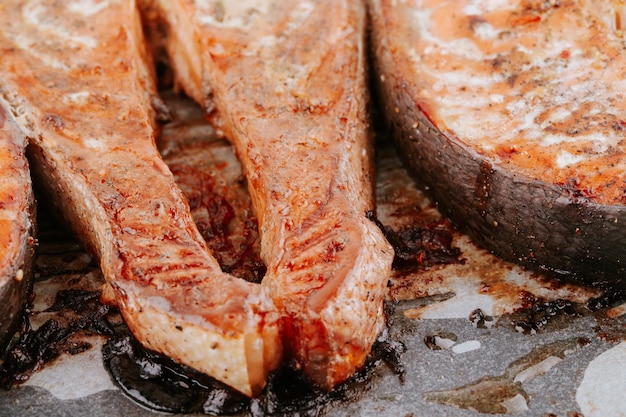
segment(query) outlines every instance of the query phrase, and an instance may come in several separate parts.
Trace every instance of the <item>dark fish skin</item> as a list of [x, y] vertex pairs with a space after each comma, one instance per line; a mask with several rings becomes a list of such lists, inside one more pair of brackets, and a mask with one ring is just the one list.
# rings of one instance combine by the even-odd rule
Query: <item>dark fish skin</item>
[[[485, 248], [507, 260], [572, 281], [593, 285], [622, 285], [626, 279], [626, 212], [624, 162], [626, 137], [621, 125], [626, 113], [618, 92], [626, 63], [610, 26], [616, 23], [608, 2], [563, 3], [558, 7], [538, 2], [512, 1], [500, 9], [480, 10], [495, 5], [485, 3], [477, 6], [456, 2], [406, 1], [369, 0], [369, 5], [376, 84], [382, 99], [385, 114], [407, 167], [447, 216]], [[412, 19], [428, 15], [430, 19], [411, 25]], [[597, 57], [579, 51], [598, 51]]]

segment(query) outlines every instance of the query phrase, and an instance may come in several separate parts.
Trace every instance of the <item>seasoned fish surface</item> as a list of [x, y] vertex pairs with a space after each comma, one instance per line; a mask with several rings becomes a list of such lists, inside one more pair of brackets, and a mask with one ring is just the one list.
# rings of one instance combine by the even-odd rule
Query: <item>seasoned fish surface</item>
[[623, 237], [626, 218], [626, 109], [623, 94], [626, 84], [623, 28], [626, 14], [621, 1], [539, 1], [527, 0], [493, 1], [370, 0], [373, 55], [386, 113], [395, 130], [397, 142], [417, 179], [426, 186], [445, 212], [486, 247], [509, 260], [592, 284], [626, 279], [626, 242]]
[[260, 227], [262, 257], [268, 269], [262, 284], [269, 292], [284, 321], [283, 342], [295, 362], [318, 387], [329, 389], [347, 378], [362, 365], [384, 323], [382, 308], [393, 252], [379, 230], [366, 216], [366, 212], [373, 209], [372, 146], [368, 132], [365, 51], [365, 7], [361, 1], [216, 1], [165, 0], [157, 2], [163, 19], [169, 24], [167, 46], [178, 85], [203, 106], [216, 125], [235, 146], [245, 173]]
[[31, 139], [33, 169], [76, 234], [99, 259], [106, 281], [130, 329], [145, 346], [168, 355], [180, 362], [213, 376], [247, 395], [254, 395], [264, 387], [266, 374], [278, 365], [282, 353], [276, 309], [263, 288], [225, 274], [209, 252], [192, 219], [187, 204], [155, 147], [153, 125], [155, 114], [151, 105], [155, 97], [150, 58], [144, 41], [140, 19], [134, 1], [113, 0], [60, 2], [52, 0], [27, 1], [7, 0], [0, 7], [0, 106], [18, 122], [21, 132]]

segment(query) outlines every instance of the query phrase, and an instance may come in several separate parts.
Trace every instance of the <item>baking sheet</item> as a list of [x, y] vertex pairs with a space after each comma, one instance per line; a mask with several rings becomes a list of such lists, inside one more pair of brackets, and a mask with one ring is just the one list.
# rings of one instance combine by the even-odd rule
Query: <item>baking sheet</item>
[[[502, 261], [477, 248], [467, 236], [454, 232], [452, 246], [460, 251], [459, 262], [441, 265], [425, 263], [415, 271], [396, 271], [390, 284], [388, 298], [391, 314], [388, 340], [400, 342], [405, 348], [400, 360], [406, 371], [401, 376], [381, 359], [373, 364], [369, 376], [352, 400], [334, 400], [326, 406], [300, 410], [300, 415], [357, 416], [475, 416], [493, 414], [513, 414], [519, 416], [554, 416], [573, 417], [626, 416], [626, 317], [624, 304], [593, 312], [584, 307], [587, 301], [602, 295], [601, 291], [560, 283]], [[92, 347], [74, 355], [64, 354], [34, 373], [27, 382], [8, 391], [0, 391], [0, 416], [151, 416], [155, 413], [128, 399], [112, 381], [102, 365], [101, 348], [107, 337], [78, 333], [76, 341], [87, 341]], [[102, 283], [101, 273], [91, 258], [48, 216], [45, 205], [40, 207], [42, 220], [34, 300], [30, 318], [34, 327], [67, 313], [44, 311], [52, 305], [57, 290], [72, 288], [98, 292]], [[201, 170], [235, 179], [241, 174], [232, 149], [226, 142], [216, 139], [195, 105], [185, 99], [171, 95], [166, 97], [173, 110], [173, 122], [165, 127], [160, 146], [169, 163], [203, 164]], [[390, 143], [382, 138], [378, 142], [377, 178], [378, 220], [395, 231], [408, 227], [427, 227], [442, 220], [440, 215], [409, 178]], [[243, 415], [269, 414], [255, 403]], [[192, 147], [195, 160], [184, 152]]]

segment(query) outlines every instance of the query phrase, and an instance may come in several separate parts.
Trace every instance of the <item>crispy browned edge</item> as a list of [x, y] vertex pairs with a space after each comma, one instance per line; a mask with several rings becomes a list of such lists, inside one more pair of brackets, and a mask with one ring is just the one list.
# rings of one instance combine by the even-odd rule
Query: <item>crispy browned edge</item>
[[442, 212], [479, 244], [503, 259], [567, 280], [591, 285], [622, 284], [626, 279], [626, 207], [600, 204], [573, 194], [564, 187], [531, 178], [498, 165], [495, 159], [480, 154], [454, 137], [443, 134], [434, 124], [423, 107], [416, 99], [418, 95], [415, 80], [420, 74], [410, 74], [410, 68], [403, 67], [394, 58], [385, 41], [386, 17], [376, 15], [370, 6], [371, 49], [375, 83], [385, 117], [403, 161], [416, 181], [436, 203]]

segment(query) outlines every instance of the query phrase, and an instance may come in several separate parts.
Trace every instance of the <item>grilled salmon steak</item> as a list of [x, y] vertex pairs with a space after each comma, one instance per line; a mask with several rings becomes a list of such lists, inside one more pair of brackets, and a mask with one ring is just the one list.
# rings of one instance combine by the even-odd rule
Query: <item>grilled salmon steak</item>
[[[28, 165], [25, 155], [26, 139], [13, 120], [0, 106], [0, 270], [0, 351], [10, 338], [11, 332], [19, 319], [31, 285], [30, 280], [34, 255], [35, 207]], [[0, 86], [0, 94], [4, 93]]]
[[283, 343], [295, 366], [302, 369], [312, 382], [323, 389], [330, 389], [354, 373], [363, 363], [383, 325], [383, 299], [394, 252], [377, 227], [365, 215], [373, 208], [372, 145], [368, 127], [365, 51], [366, 10], [360, 0], [272, 1], [157, 0], [161, 18], [168, 23], [167, 45], [177, 84], [203, 107], [215, 125], [233, 143], [243, 167], [259, 224], [262, 257], [268, 268], [263, 283], [283, 318]]
[[626, 103], [624, 99], [626, 64], [624, 29], [626, 22], [626, 8], [618, 1], [546, 1], [524, 0], [497, 1], [369, 0], [376, 72], [386, 114], [393, 127], [398, 144], [417, 180], [426, 186], [445, 213], [491, 251], [507, 259], [589, 284], [624, 282], [626, 276]]
[[279, 364], [282, 352], [279, 330], [279, 315], [264, 288], [223, 273], [194, 224], [187, 203], [154, 145], [155, 95], [151, 61], [143, 35], [139, 14], [134, 1], [114, 0], [60, 2], [53, 0], [24, 1], [6, 0], [0, 6], [0, 102], [7, 125], [15, 122], [32, 147], [32, 168], [75, 233], [98, 258], [107, 283], [130, 329], [144, 345], [220, 380], [247, 395], [254, 395], [263, 388], [267, 373]]

